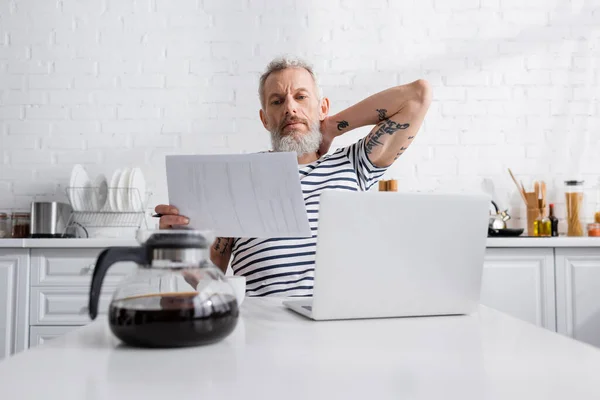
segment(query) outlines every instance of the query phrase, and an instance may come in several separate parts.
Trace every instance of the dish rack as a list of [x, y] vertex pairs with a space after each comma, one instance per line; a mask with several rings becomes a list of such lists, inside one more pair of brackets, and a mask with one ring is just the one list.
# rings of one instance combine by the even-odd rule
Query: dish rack
[[137, 188], [121, 187], [67, 187], [66, 192], [69, 202], [73, 209], [67, 225], [67, 229], [78, 226], [83, 228], [87, 232], [86, 228], [139, 228], [143, 226], [147, 229], [147, 222], [145, 216], [145, 207], [151, 194], [147, 191], [144, 198]]

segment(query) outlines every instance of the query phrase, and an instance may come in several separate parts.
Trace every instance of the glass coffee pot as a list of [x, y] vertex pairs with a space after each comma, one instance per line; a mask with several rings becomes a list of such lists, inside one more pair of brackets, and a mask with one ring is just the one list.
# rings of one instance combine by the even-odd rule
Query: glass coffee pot
[[226, 280], [224, 274], [210, 260], [211, 235], [207, 232], [187, 230], [161, 230], [152, 232], [140, 247], [114, 247], [106, 249], [99, 255], [92, 279], [89, 302], [89, 314], [92, 320], [96, 318], [102, 283], [108, 269], [117, 262], [132, 261], [139, 264], [135, 274], [121, 282], [115, 291], [109, 307], [108, 320], [111, 331], [126, 344], [142, 347], [182, 347], [214, 343], [228, 336], [234, 329], [238, 320], [239, 312], [233, 288]]

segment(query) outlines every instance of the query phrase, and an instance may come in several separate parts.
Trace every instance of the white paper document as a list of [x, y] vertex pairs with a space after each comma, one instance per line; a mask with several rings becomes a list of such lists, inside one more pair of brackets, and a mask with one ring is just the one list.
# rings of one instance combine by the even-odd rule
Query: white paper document
[[268, 238], [275, 237], [310, 237], [311, 234], [298, 173], [297, 154], [289, 152], [230, 155], [174, 155], [166, 156], [166, 167], [169, 203], [179, 209], [180, 214], [190, 218], [190, 227], [203, 230], [212, 230], [217, 236], [224, 237]]

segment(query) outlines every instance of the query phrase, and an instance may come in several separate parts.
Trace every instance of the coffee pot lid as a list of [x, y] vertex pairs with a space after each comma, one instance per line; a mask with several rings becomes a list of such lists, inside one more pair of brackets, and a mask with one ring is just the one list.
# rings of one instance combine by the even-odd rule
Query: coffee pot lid
[[138, 232], [138, 240], [149, 250], [160, 248], [161, 249], [208, 249], [214, 239], [214, 234], [210, 231], [204, 231], [189, 229], [172, 229], [168, 230], [158, 230], [142, 231]]

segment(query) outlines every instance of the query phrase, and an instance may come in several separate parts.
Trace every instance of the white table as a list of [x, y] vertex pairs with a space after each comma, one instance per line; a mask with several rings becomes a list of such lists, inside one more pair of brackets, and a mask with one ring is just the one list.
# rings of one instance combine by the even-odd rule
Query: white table
[[280, 299], [246, 298], [242, 308], [242, 316], [235, 331], [223, 341], [210, 346], [180, 349], [148, 350], [123, 347], [110, 332], [105, 318], [60, 338], [0, 363], [0, 398], [5, 399], [161, 399], [372, 399], [545, 399], [600, 399], [600, 350], [483, 307], [475, 315], [465, 316], [314, 322], [284, 309]]

